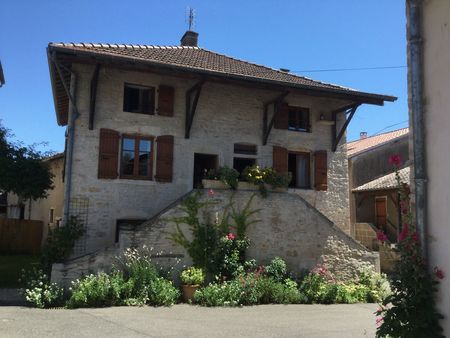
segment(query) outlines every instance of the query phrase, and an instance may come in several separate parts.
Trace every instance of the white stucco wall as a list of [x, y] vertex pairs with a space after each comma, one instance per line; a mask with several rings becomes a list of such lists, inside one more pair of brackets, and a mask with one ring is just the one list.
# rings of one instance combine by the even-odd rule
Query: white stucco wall
[[[102, 67], [99, 75], [94, 130], [88, 130], [88, 119], [90, 84], [93, 68], [89, 66], [75, 65], [74, 70], [78, 73], [77, 94], [77, 105], [81, 116], [76, 120], [74, 151], [72, 197], [89, 200], [88, 229], [86, 247], [88, 252], [100, 247], [112, 244], [115, 235], [116, 219], [137, 218], [149, 218], [191, 189], [193, 184], [194, 153], [218, 154], [219, 165], [233, 166], [233, 145], [239, 141], [258, 145], [257, 163], [261, 166], [272, 166], [272, 145], [279, 145], [294, 151], [304, 151], [327, 150], [329, 166], [328, 177], [328, 192], [299, 191], [307, 200], [339, 226], [348, 231], [349, 226], [347, 165], [344, 136], [336, 153], [331, 152], [332, 135], [330, 126], [317, 124], [318, 117], [323, 113], [327, 119], [331, 119], [331, 111], [349, 102], [289, 94], [286, 100], [289, 104], [311, 108], [312, 133], [305, 133], [273, 129], [265, 146], [261, 146], [263, 103], [278, 96], [278, 92], [208, 82], [204, 83], [191, 131], [191, 139], [184, 139], [185, 103], [185, 93], [196, 81], [148, 73], [142, 73]], [[174, 135], [174, 166], [172, 183], [119, 179], [109, 180], [97, 178], [99, 135], [99, 128], [108, 128], [123, 133], [137, 133], [149, 136]], [[153, 116], [123, 112], [123, 87], [125, 82], [157, 87], [161, 84], [175, 87], [175, 102], [174, 117]], [[343, 123], [341, 115], [339, 125]]]
[[427, 0], [423, 5], [424, 86], [426, 154], [428, 183], [428, 220], [430, 264], [441, 268], [447, 276], [441, 282], [437, 299], [441, 312], [447, 317], [443, 322], [446, 336], [450, 336], [450, 248], [449, 244], [450, 234], [449, 212], [450, 208], [450, 84], [450, 0]]

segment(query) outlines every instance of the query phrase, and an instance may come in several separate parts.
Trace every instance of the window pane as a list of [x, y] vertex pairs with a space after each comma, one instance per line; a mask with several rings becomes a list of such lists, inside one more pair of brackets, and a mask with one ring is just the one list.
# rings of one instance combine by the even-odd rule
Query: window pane
[[291, 129], [296, 130], [297, 128], [297, 113], [298, 112], [290, 110], [292, 111], [289, 111], [289, 117], [288, 128]]
[[139, 89], [131, 87], [125, 85], [124, 92], [124, 111], [131, 112], [137, 112], [139, 108]]
[[150, 162], [151, 142], [150, 140], [140, 140], [139, 147], [139, 162], [138, 175], [141, 176], [149, 176], [150, 174]]
[[128, 138], [124, 138], [123, 141], [122, 149], [128, 151], [133, 151], [134, 153], [135, 145], [135, 140], [133, 139]]
[[149, 140], [140, 140], [139, 149], [140, 152], [150, 152], [151, 146], [151, 141]]
[[134, 149], [133, 151], [129, 151], [123, 150], [122, 153], [122, 160], [121, 167], [123, 176], [124, 175], [133, 175], [134, 167]]

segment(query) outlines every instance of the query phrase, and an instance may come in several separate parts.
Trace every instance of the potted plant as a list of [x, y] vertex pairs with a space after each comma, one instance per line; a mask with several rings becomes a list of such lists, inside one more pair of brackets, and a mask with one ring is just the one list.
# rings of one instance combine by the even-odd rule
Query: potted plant
[[182, 283], [183, 299], [186, 303], [193, 299], [193, 296], [195, 292], [200, 286], [204, 281], [205, 276], [203, 270], [200, 268], [190, 267], [181, 272], [180, 276]]

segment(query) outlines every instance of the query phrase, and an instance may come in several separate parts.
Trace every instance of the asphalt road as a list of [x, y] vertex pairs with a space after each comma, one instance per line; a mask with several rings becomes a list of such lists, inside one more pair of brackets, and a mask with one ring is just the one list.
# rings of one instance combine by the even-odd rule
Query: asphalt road
[[376, 328], [374, 312], [377, 306], [373, 304], [355, 304], [353, 305], [266, 305], [238, 308], [208, 308], [186, 305], [178, 305], [168, 308], [136, 307], [116, 307], [112, 308], [65, 310], [60, 309], [42, 310], [11, 306], [0, 307], [0, 337], [197, 337], [210, 337], [214, 338], [227, 337], [374, 337]]

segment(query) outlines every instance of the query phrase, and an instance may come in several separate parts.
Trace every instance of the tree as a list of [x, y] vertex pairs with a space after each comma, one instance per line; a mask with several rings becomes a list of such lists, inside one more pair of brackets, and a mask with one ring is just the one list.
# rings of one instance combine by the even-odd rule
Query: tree
[[53, 189], [53, 175], [50, 171], [48, 164], [42, 160], [50, 154], [36, 150], [34, 146], [25, 146], [20, 143], [10, 141], [12, 134], [2, 125], [0, 120], [0, 191], [7, 192], [11, 192], [17, 195], [20, 201], [29, 200], [29, 218], [31, 213], [31, 201], [47, 197], [49, 190]]

